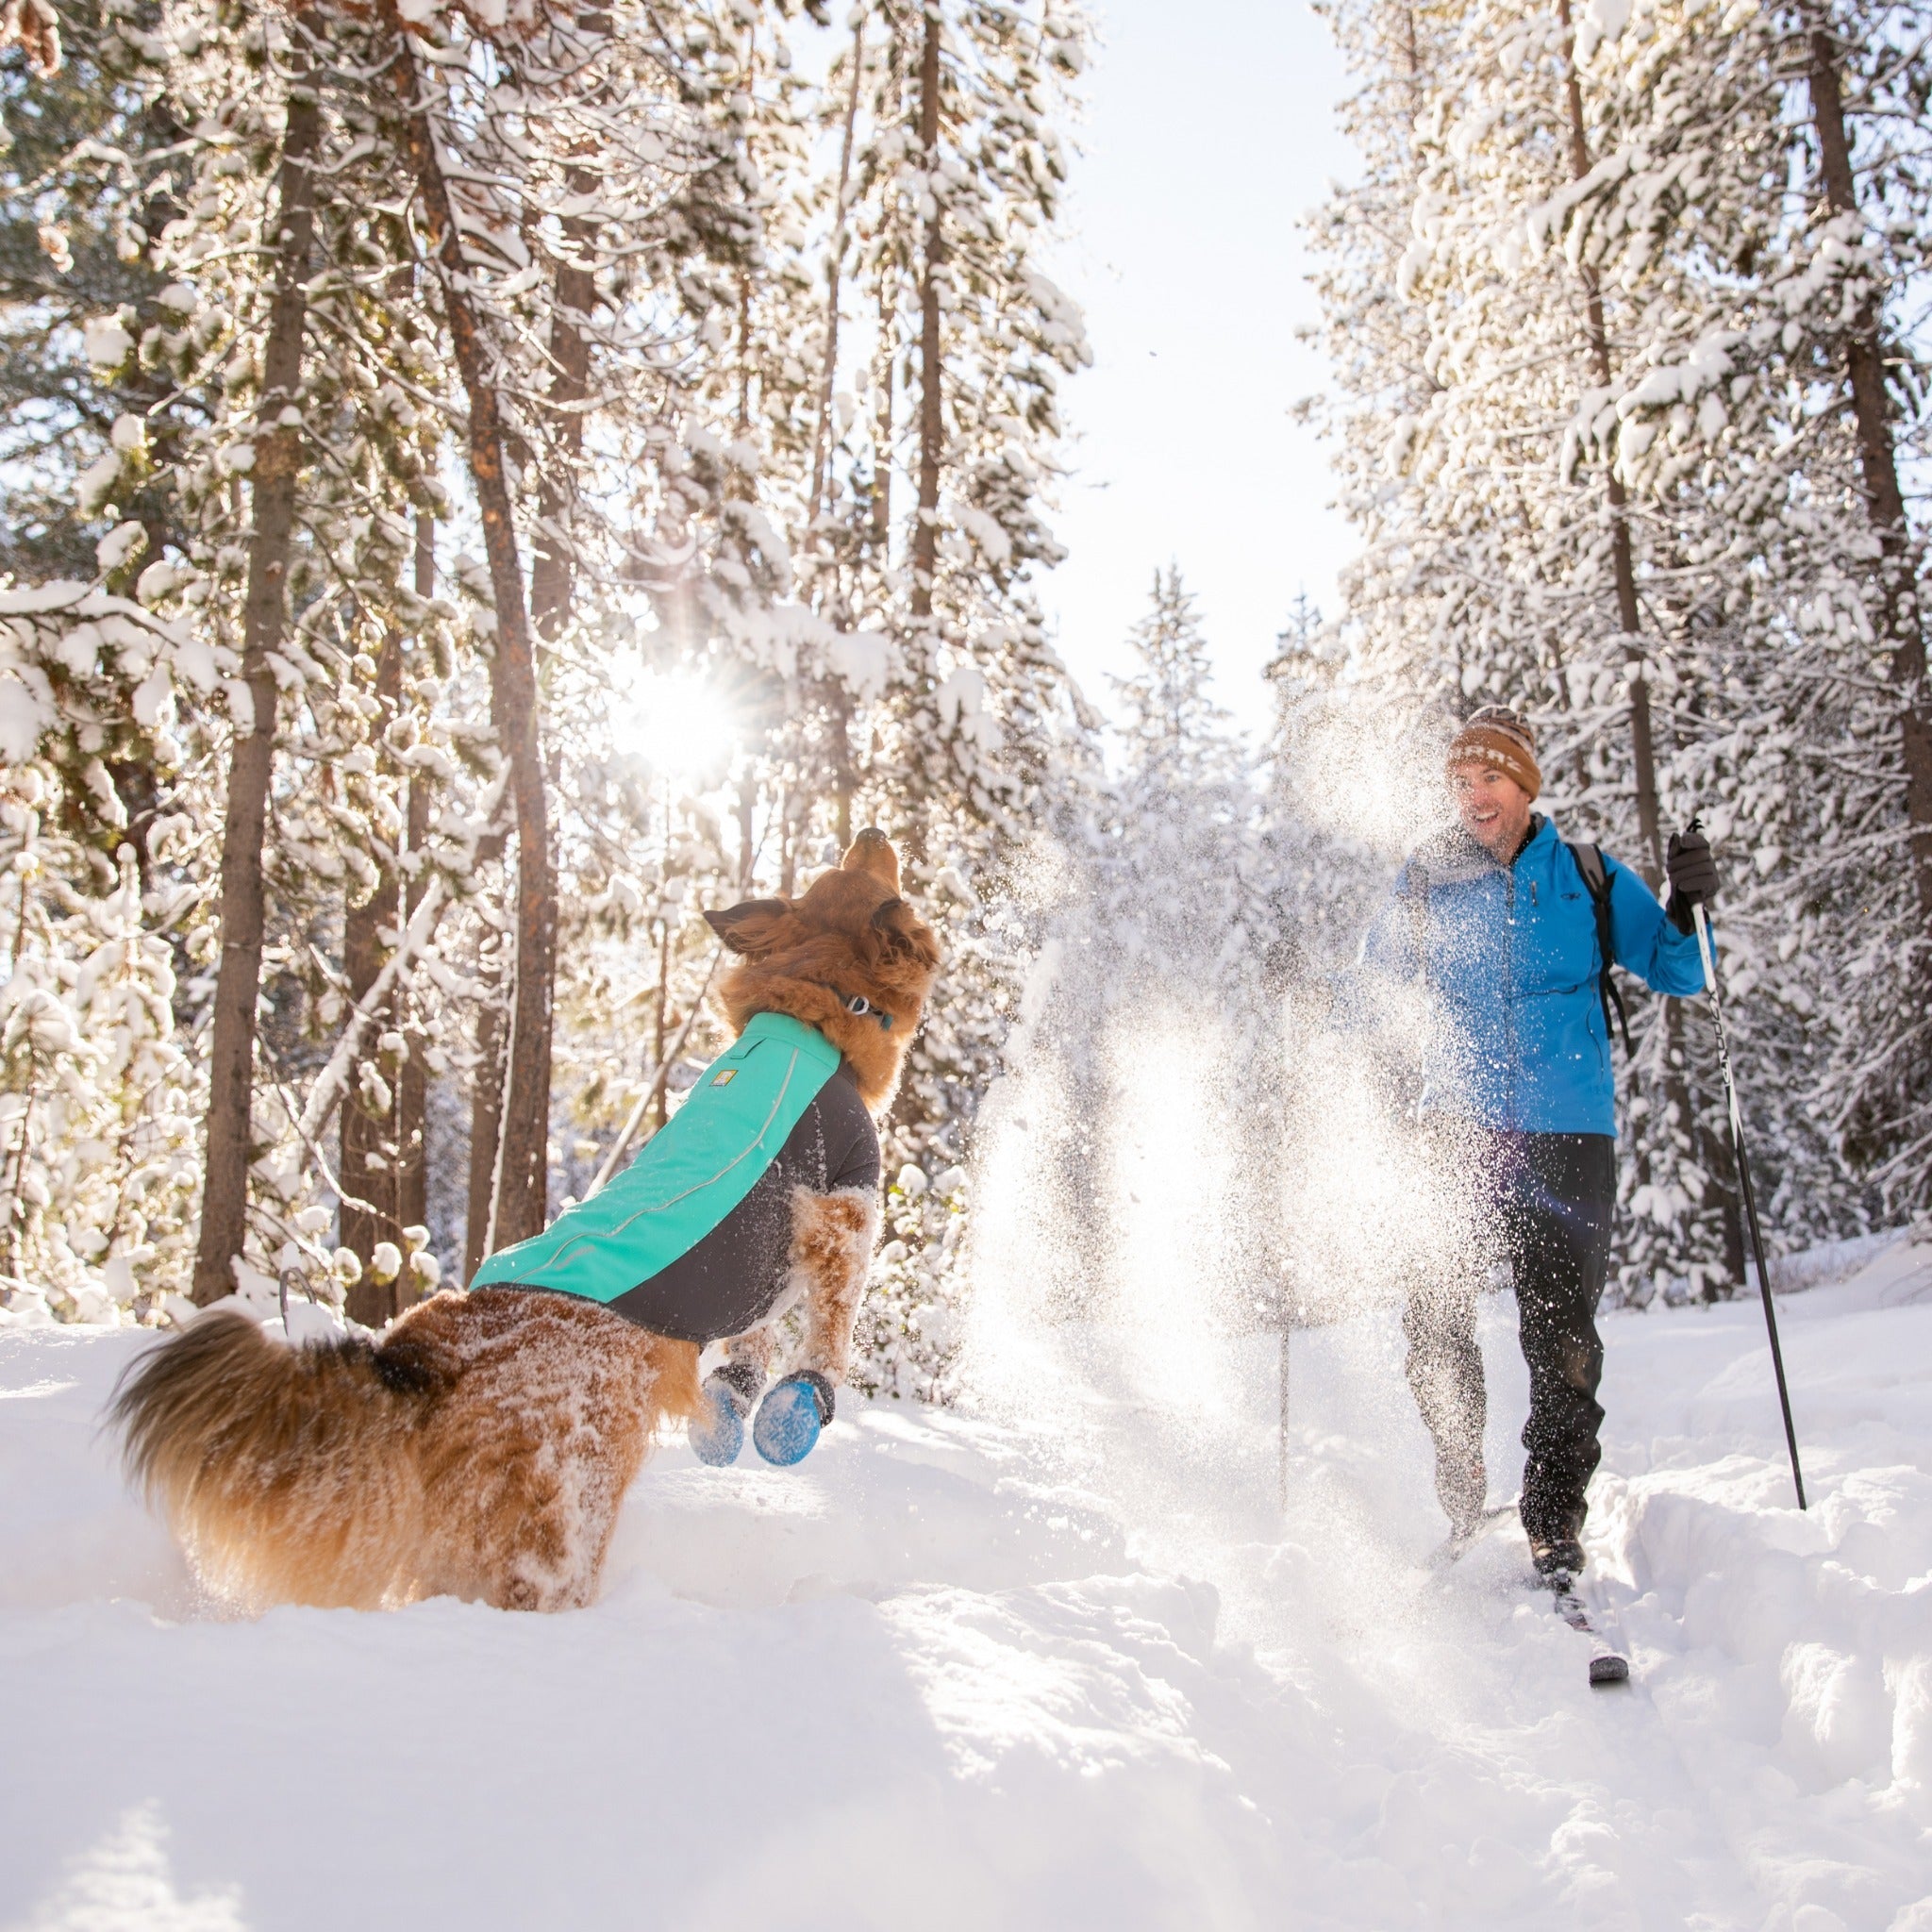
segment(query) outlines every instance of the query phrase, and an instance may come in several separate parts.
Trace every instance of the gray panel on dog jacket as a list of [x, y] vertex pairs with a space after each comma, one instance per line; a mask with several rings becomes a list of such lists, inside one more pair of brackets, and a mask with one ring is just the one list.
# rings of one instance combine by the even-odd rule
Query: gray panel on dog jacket
[[801, 1187], [815, 1194], [855, 1190], [877, 1192], [882, 1160], [877, 1134], [848, 1066], [842, 1062], [801, 1115], [776, 1157], [743, 1199], [717, 1226], [676, 1260], [608, 1304], [614, 1311], [656, 1333], [701, 1344], [746, 1333], [769, 1318], [784, 1294], [789, 1270], [794, 1190]]
[[700, 1343], [744, 1333], [769, 1318], [784, 1294], [789, 1272], [793, 1191], [802, 1187], [815, 1194], [878, 1187], [881, 1160], [877, 1134], [848, 1063], [821, 1033], [787, 1015], [755, 1015], [738, 1042], [704, 1072], [683, 1107], [608, 1189], [563, 1212], [542, 1234], [496, 1252], [480, 1267], [470, 1287], [499, 1286], [548, 1291], [593, 1300], [657, 1334]]

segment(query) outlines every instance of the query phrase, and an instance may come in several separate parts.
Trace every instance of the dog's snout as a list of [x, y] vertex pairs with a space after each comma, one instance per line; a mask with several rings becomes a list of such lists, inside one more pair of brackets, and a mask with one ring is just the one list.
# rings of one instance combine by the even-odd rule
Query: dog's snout
[[841, 870], [865, 872], [879, 880], [896, 894], [899, 889], [899, 867], [896, 853], [885, 834], [877, 826], [868, 826], [857, 834], [843, 858]]

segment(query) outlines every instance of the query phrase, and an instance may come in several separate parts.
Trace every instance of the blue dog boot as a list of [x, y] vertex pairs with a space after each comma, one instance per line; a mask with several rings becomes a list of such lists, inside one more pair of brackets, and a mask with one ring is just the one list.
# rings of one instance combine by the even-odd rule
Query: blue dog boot
[[822, 1374], [808, 1370], [785, 1377], [766, 1394], [755, 1420], [753, 1433], [755, 1447], [765, 1460], [780, 1467], [797, 1464], [811, 1451], [824, 1428], [834, 1417], [834, 1398], [831, 1385]]
[[744, 1421], [763, 1378], [745, 1364], [733, 1364], [713, 1372], [705, 1381], [702, 1391], [705, 1407], [688, 1427], [689, 1441], [700, 1461], [720, 1468], [735, 1462], [743, 1445]]

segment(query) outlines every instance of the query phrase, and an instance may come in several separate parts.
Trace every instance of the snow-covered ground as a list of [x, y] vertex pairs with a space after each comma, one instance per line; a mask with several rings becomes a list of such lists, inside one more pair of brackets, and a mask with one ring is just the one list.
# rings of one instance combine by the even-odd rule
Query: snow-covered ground
[[[638, 1482], [595, 1608], [550, 1619], [438, 1601], [383, 1616], [292, 1609], [234, 1622], [201, 1603], [164, 1534], [122, 1491], [95, 1424], [111, 1379], [146, 1339], [131, 1332], [19, 1328], [0, 1335], [1, 1926], [27, 1928], [365, 1928], [1000, 1927], [1759, 1927], [1774, 1932], [1932, 1932], [1932, 1250], [1901, 1248], [1781, 1304], [1813, 1509], [1794, 1509], [1755, 1305], [1609, 1318], [1607, 1456], [1590, 1531], [1596, 1595], [1633, 1651], [1633, 1687], [1591, 1691], [1581, 1641], [1519, 1588], [1524, 1546], [1511, 1527], [1441, 1574], [1424, 1562], [1440, 1529], [1386, 1312], [1295, 1339], [1286, 1518], [1276, 1508], [1274, 1344], [1234, 1349], [1228, 1413], [1101, 1393], [1107, 1375], [1041, 1377], [1033, 1412], [1012, 1422], [854, 1402], [799, 1471], [705, 1471], [672, 1444]], [[1507, 1480], [1525, 1392], [1503, 1300], [1488, 1309], [1493, 1487]]]

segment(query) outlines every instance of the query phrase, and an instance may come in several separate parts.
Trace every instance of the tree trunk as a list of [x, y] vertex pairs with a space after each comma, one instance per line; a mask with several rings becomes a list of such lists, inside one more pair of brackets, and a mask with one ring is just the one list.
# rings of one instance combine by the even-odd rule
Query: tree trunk
[[[1916, 582], [1916, 560], [1902, 494], [1886, 390], [1881, 302], [1876, 293], [1867, 296], [1844, 336], [1845, 361], [1868, 514], [1880, 548], [1881, 626], [1892, 648], [1891, 676], [1902, 691], [1901, 725], [1907, 815], [1918, 900], [1924, 924], [1932, 929], [1932, 709], [1926, 689], [1927, 654]], [[1840, 76], [1838, 41], [1828, 16], [1809, 34], [1809, 89], [1827, 206], [1834, 216], [1857, 216], [1859, 212]]]
[[152, 858], [150, 846], [154, 824], [162, 810], [162, 791], [156, 767], [144, 758], [106, 760], [106, 770], [127, 820], [122, 836], [134, 849], [138, 881], [143, 895], [152, 888]]
[[[580, 216], [568, 216], [560, 223], [564, 247], [555, 274], [550, 346], [552, 369], [549, 395], [554, 441], [541, 474], [530, 579], [531, 615], [538, 634], [547, 641], [558, 637], [568, 616], [573, 594], [575, 558], [568, 522], [576, 496], [576, 475], [583, 443], [584, 406], [589, 394], [590, 345], [581, 325], [590, 316], [597, 297], [593, 272], [582, 258], [594, 241], [594, 225]], [[608, 37], [612, 27], [609, 12], [592, 8], [577, 16], [577, 28], [589, 38]], [[598, 179], [588, 168], [572, 168], [567, 178], [570, 194], [582, 202], [595, 194]], [[588, 49], [579, 47], [575, 58], [588, 63]]]
[[853, 23], [852, 76], [844, 118], [838, 176], [835, 225], [827, 255], [826, 340], [818, 402], [807, 520], [807, 539], [809, 542], [822, 508], [828, 454], [830, 410], [835, 381], [840, 329], [840, 299], [843, 255], [847, 231], [846, 196], [863, 70], [864, 15], [858, 12]]
[[[538, 531], [533, 545], [530, 590], [532, 620], [539, 636], [554, 641], [568, 618], [574, 590], [575, 554], [569, 531], [569, 516], [575, 498], [575, 473], [583, 443], [583, 405], [587, 397], [591, 347], [576, 319], [589, 314], [596, 297], [592, 271], [569, 260], [559, 260], [556, 275], [550, 348], [553, 369], [550, 389], [554, 441], [540, 486]], [[580, 222], [565, 223], [566, 244], [581, 246], [588, 239], [588, 225]], [[588, 194], [595, 184], [590, 175], [575, 171], [570, 178], [574, 193]]]
[[778, 825], [780, 841], [778, 897], [788, 899], [792, 896], [795, 883], [797, 807], [794, 793], [789, 786], [781, 792], [777, 805]]
[[264, 358], [259, 417], [265, 430], [256, 441], [241, 681], [249, 694], [253, 717], [236, 721], [227, 782], [221, 866], [222, 948], [215, 992], [202, 1213], [192, 1283], [192, 1300], [205, 1307], [235, 1291], [233, 1264], [243, 1249], [252, 1143], [253, 1058], [265, 918], [262, 854], [276, 728], [276, 686], [269, 659], [281, 641], [287, 619], [286, 581], [303, 444], [301, 427], [281, 422], [283, 411], [298, 409], [306, 323], [306, 288], [313, 231], [313, 164], [322, 134], [320, 104], [300, 79], [306, 14], [292, 20], [297, 77], [291, 89], [276, 194], [275, 286]]
[[[397, 1213], [403, 1226], [427, 1224], [426, 1093], [425, 1041], [418, 1029], [405, 1029], [408, 1053], [398, 1085], [398, 1144]], [[426, 852], [433, 786], [425, 776], [414, 774], [408, 784], [407, 842], [411, 855]], [[416, 520], [414, 588], [419, 596], [427, 600], [435, 593], [434, 518], [420, 512]], [[405, 917], [413, 916], [427, 888], [427, 880], [419, 871], [409, 878], [405, 894]]]
[[939, 277], [943, 259], [942, 210], [936, 196], [941, 123], [940, 103], [941, 20], [940, 7], [932, 0], [925, 9], [922, 58], [919, 133], [929, 192], [934, 195], [934, 211], [926, 225], [924, 252], [920, 276], [921, 369], [919, 477], [916, 520], [909, 554], [912, 573], [911, 611], [916, 621], [931, 618], [937, 560], [938, 512], [943, 425], [941, 314]]
[[[399, 984], [372, 1023], [378, 1032], [402, 1032], [403, 1055], [384, 1068], [391, 1096], [389, 1108], [378, 1116], [363, 1103], [358, 1080], [352, 1082], [341, 1111], [340, 1161], [343, 1195], [340, 1240], [361, 1260], [364, 1274], [348, 1296], [348, 1313], [366, 1326], [379, 1326], [401, 1312], [412, 1295], [408, 1277], [378, 1285], [369, 1272], [374, 1248], [378, 1241], [403, 1242], [403, 1230], [426, 1221], [426, 1086], [424, 1040], [400, 1025], [406, 994]], [[344, 968], [352, 1001], [365, 1001], [391, 949], [380, 935], [385, 927], [399, 931], [420, 904], [427, 882], [418, 877], [405, 886], [403, 866], [386, 866], [381, 883], [364, 906], [351, 909], [344, 921]], [[385, 725], [401, 710], [403, 657], [400, 638], [391, 632], [377, 661], [376, 691]], [[420, 853], [426, 846], [431, 789], [427, 780], [413, 776], [406, 782], [404, 852]], [[420, 513], [416, 525], [414, 589], [425, 599], [434, 594], [433, 518]]]
[[[531, 612], [536, 633], [547, 641], [557, 639], [566, 625], [574, 596], [575, 554], [569, 523], [575, 499], [575, 472], [583, 442], [584, 404], [589, 394], [590, 343], [579, 323], [591, 313], [596, 294], [593, 272], [572, 254], [558, 260], [555, 278], [550, 345], [554, 443], [540, 482], [538, 524], [530, 575]], [[492, 1004], [480, 1013], [476, 1041], [478, 1058], [473, 1084], [465, 1269], [466, 1281], [494, 1246], [510, 1238], [500, 1229], [492, 1241], [492, 1222], [501, 1219], [496, 1196], [508, 1030], [502, 1011]], [[592, 236], [590, 223], [571, 218], [562, 224], [566, 249], [580, 252]], [[573, 194], [585, 195], [594, 191], [595, 179], [588, 171], [574, 171], [569, 180]], [[608, 32], [609, 15], [594, 10], [580, 17], [579, 25], [590, 32]], [[502, 730], [500, 708], [492, 701], [492, 721]]]
[[[359, 1076], [352, 1077], [340, 1118], [340, 1178], [343, 1193], [340, 1239], [363, 1263], [363, 1274], [348, 1295], [347, 1313], [364, 1325], [377, 1327], [398, 1313], [396, 1283], [377, 1284], [368, 1271], [373, 1250], [382, 1241], [399, 1241], [401, 1222], [397, 1193], [398, 1124], [395, 1080], [401, 1067], [392, 1060], [385, 1072], [390, 1104], [377, 1114], [366, 1102]], [[393, 859], [383, 863], [379, 884], [363, 905], [350, 908], [344, 920], [343, 965], [351, 1000], [358, 1006], [367, 998], [384, 963], [386, 949], [381, 934], [400, 926], [400, 872]], [[385, 638], [378, 660], [375, 694], [381, 708], [380, 725], [393, 719], [401, 696], [402, 651], [400, 637], [392, 630]], [[393, 993], [371, 1022], [377, 1037], [393, 1030], [395, 1002]], [[378, 1062], [384, 1058], [378, 1044], [364, 1058]]]
[[852, 806], [855, 784], [851, 742], [851, 700], [845, 688], [835, 680], [830, 687], [827, 707], [830, 728], [836, 807], [835, 839], [841, 853], [852, 840]]
[[874, 483], [872, 508], [872, 542], [882, 572], [890, 562], [891, 503], [891, 470], [894, 431], [894, 362], [893, 322], [888, 287], [882, 276], [880, 291], [876, 388], [874, 436]]
[[471, 297], [462, 246], [431, 134], [412, 45], [391, 0], [383, 8], [399, 51], [392, 76], [402, 95], [404, 138], [431, 245], [439, 261], [445, 316], [468, 407], [468, 463], [477, 501], [497, 625], [491, 661], [492, 705], [510, 764], [517, 832], [515, 988], [508, 1099], [502, 1126], [493, 1236], [499, 1246], [541, 1232], [547, 1216], [548, 1129], [557, 909], [550, 848], [545, 778], [541, 753], [533, 647], [504, 454], [501, 414], [491, 364]]
[[[1664, 869], [1648, 682], [1644, 673], [1626, 491], [1613, 466], [1607, 471], [1607, 495], [1611, 522], [1613, 576], [1620, 627], [1625, 641], [1626, 661], [1630, 668], [1630, 725], [1636, 798], [1645, 875], [1654, 891], [1663, 890]], [[1581, 263], [1591, 356], [1598, 382], [1607, 388], [1612, 383], [1613, 372], [1600, 283], [1593, 268]], [[1591, 168], [1580, 83], [1572, 52], [1566, 54], [1566, 99], [1570, 126], [1573, 176], [1580, 180]], [[1574, 50], [1570, 0], [1557, 0], [1557, 16]]]
[[657, 1127], [660, 1131], [668, 1123], [668, 1079], [663, 1078], [669, 1029], [669, 973], [671, 961], [671, 926], [668, 921], [661, 921], [658, 974], [655, 1004], [654, 1058], [658, 1073], [656, 1105]]
[[506, 975], [511, 941], [507, 934], [501, 937], [494, 954], [498, 978], [498, 993], [479, 1008], [476, 1036], [476, 1064], [473, 1077], [464, 1276], [466, 1284], [492, 1250], [492, 1212], [496, 1199], [496, 1184], [508, 1041]]
[[1410, 143], [1412, 155], [1413, 125], [1421, 110], [1421, 63], [1412, 0], [1405, 0], [1399, 10], [1398, 25], [1403, 64], [1403, 73], [1409, 115], [1409, 127], [1405, 132], [1405, 140]]

